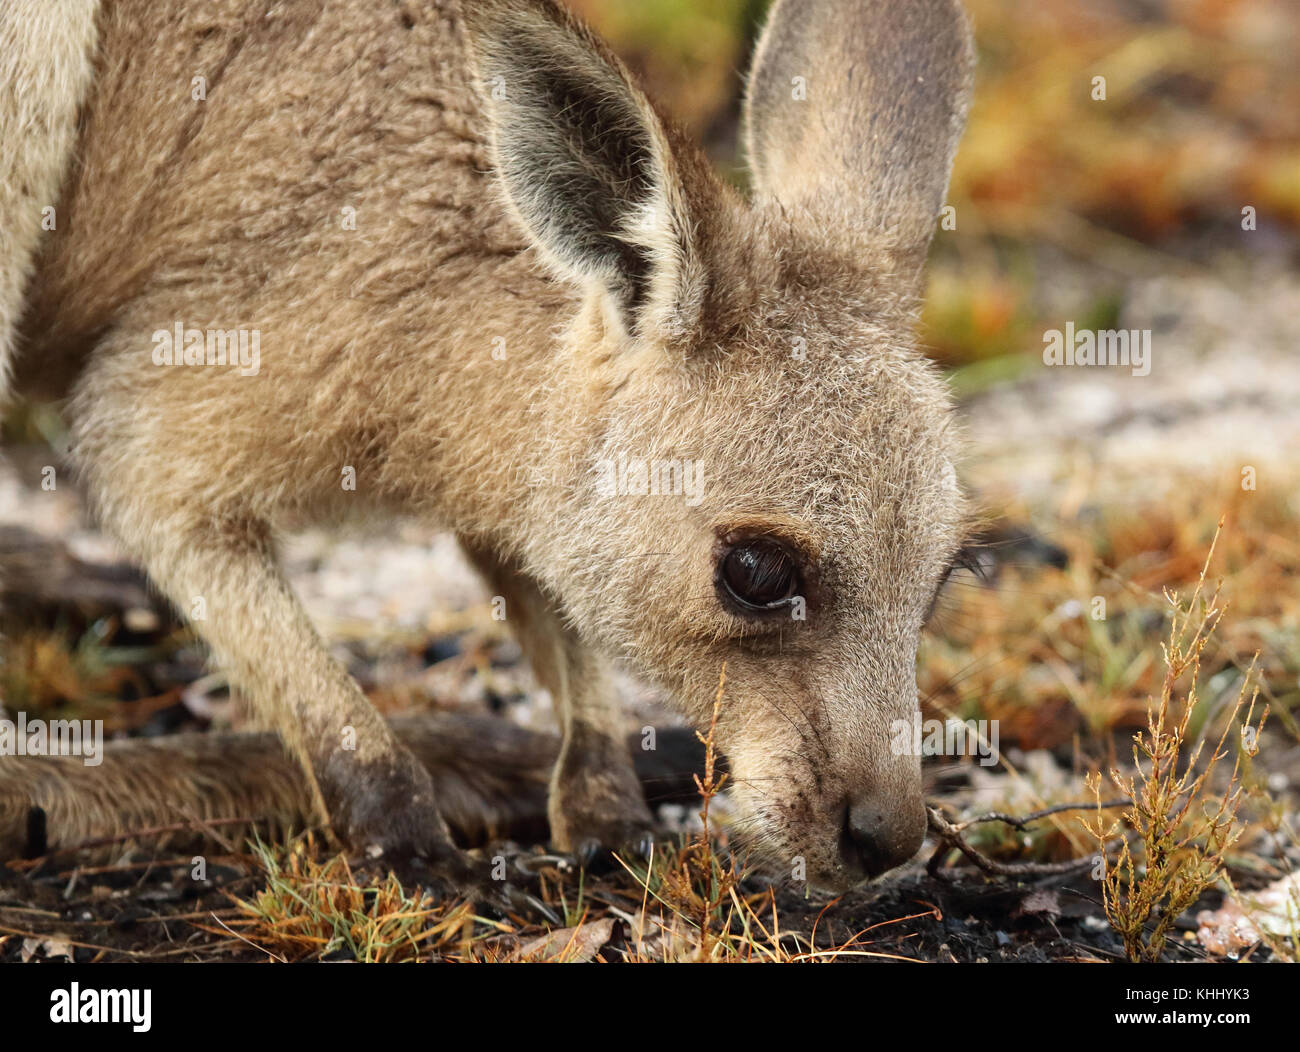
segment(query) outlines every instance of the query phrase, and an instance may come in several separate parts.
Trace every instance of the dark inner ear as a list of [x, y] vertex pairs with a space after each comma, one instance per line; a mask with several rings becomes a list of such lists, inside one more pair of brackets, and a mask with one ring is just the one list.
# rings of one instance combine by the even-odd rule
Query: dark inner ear
[[601, 273], [629, 325], [647, 298], [651, 272], [648, 250], [616, 236], [626, 230], [638, 207], [653, 200], [658, 173], [654, 143], [640, 113], [607, 69], [597, 75], [590, 60], [560, 66], [556, 54], [522, 31], [501, 42], [511, 58], [511, 73], [506, 82], [511, 125], [503, 130], [504, 175], [510, 194], [551, 250], [581, 271]]

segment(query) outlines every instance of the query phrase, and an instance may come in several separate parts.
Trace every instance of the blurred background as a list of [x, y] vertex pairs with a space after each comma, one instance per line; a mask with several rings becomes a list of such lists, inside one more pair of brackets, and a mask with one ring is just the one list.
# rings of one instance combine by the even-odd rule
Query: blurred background
[[[1125, 276], [1170, 267], [1176, 259], [1237, 267], [1225, 255], [1267, 256], [1278, 266], [1295, 263], [1300, 210], [1300, 6], [1286, 0], [966, 0], [978, 43], [977, 88], [966, 134], [958, 155], [948, 202], [956, 208], [958, 235], [938, 238], [923, 332], [933, 355], [956, 370], [980, 363], [979, 377], [1006, 376], [1019, 366], [999, 359], [1041, 349], [1041, 334], [1065, 308], [1080, 326], [1109, 327], [1123, 302]], [[573, 6], [599, 27], [670, 113], [706, 142], [719, 167], [744, 186], [744, 169], [736, 147], [743, 73], [768, 0], [574, 0]], [[1097, 267], [1089, 283], [1061, 272], [1068, 262]], [[1257, 211], [1257, 230], [1243, 238], [1241, 209], [1248, 204]], [[1096, 76], [1105, 77], [1105, 100], [1093, 99]]]
[[[966, 482], [1003, 539], [987, 579], [954, 581], [925, 640], [918, 675], [926, 714], [1000, 720], [1004, 765], [990, 772], [960, 760], [931, 765], [931, 790], [954, 808], [1022, 809], [1082, 797], [1082, 775], [1126, 758], [1163, 680], [1171, 589], [1187, 597], [1215, 544], [1208, 581], [1221, 581], [1222, 620], [1204, 654], [1191, 734], [1214, 733], [1245, 685], [1270, 707], [1269, 738], [1258, 759], [1242, 757], [1251, 826], [1233, 863], [1243, 872], [1275, 876], [1284, 857], [1300, 865], [1294, 802], [1300, 763], [1300, 354], [1300, 4], [1293, 0], [966, 0], [979, 43], [976, 94], [948, 196], [957, 224], [935, 236], [920, 337], [950, 378], [967, 437]], [[239, 724], [219, 672], [209, 672], [191, 634], [151, 597], [85, 515], [74, 489], [42, 492], [39, 478], [61, 429], [52, 407], [24, 406], [6, 420], [0, 470], [0, 554], [10, 572], [0, 589], [0, 695], [12, 708], [105, 719], [110, 731], [138, 734]], [[465, 708], [546, 727], [550, 709], [450, 540], [407, 528], [388, 541], [304, 535], [287, 548], [288, 567], [314, 618], [380, 709]], [[613, 43], [668, 112], [706, 143], [720, 170], [742, 187], [746, 176], [736, 145], [744, 70], [767, 4], [764, 0], [569, 0]], [[1152, 330], [1152, 370], [1045, 368], [1042, 335], [1072, 321], [1077, 328]], [[995, 857], [1052, 859], [1087, 853], [1089, 839], [1064, 819], [980, 844]], [[629, 726], [667, 718], [646, 692], [628, 682]]]

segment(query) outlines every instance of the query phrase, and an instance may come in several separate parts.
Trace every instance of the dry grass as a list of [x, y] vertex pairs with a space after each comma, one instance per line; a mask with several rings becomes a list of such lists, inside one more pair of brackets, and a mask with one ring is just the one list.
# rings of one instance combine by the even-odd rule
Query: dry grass
[[[1132, 771], [1109, 770], [1109, 782], [1132, 803], [1117, 821], [1107, 821], [1101, 809], [1101, 775], [1090, 774], [1087, 781], [1099, 808], [1095, 820], [1083, 824], [1098, 844], [1102, 866], [1101, 883], [1106, 916], [1121, 937], [1131, 962], [1159, 960], [1174, 921], [1222, 878], [1226, 854], [1242, 834], [1236, 817], [1245, 790], [1240, 780], [1242, 754], [1255, 757], [1268, 709], [1252, 724], [1257, 691], [1251, 691], [1244, 723], [1236, 720], [1247, 700], [1248, 676], [1222, 722], [1222, 732], [1201, 764], [1205, 735], [1194, 743], [1189, 724], [1196, 709], [1202, 656], [1222, 615], [1218, 587], [1206, 596], [1206, 577], [1213, 553], [1213, 544], [1194, 591], [1184, 604], [1175, 593], [1167, 596], [1174, 613], [1164, 654], [1165, 671], [1158, 699], [1149, 711], [1147, 730], [1134, 736]], [[1238, 730], [1243, 746], [1224, 786], [1212, 791], [1211, 780], [1217, 766], [1228, 754], [1225, 747], [1230, 731]], [[1106, 851], [1118, 837], [1118, 855], [1112, 864]]]
[[[1071, 552], [1071, 566], [1063, 571], [1042, 568], [1004, 573], [995, 589], [968, 580], [949, 590], [918, 665], [927, 715], [998, 720], [1005, 773], [981, 773], [972, 790], [956, 792], [951, 802], [966, 816], [996, 810], [1018, 813], [1085, 799], [1084, 776], [1109, 770], [1120, 779], [1105, 796], [1131, 799], [1135, 810], [1122, 823], [1134, 839], [1111, 869], [1110, 902], [1133, 914], [1175, 916], [1191, 891], [1234, 872], [1259, 880], [1285, 877], [1296, 848], [1294, 798], [1276, 788], [1296, 779], [1286, 767], [1285, 739], [1300, 740], [1293, 712], [1300, 704], [1300, 544], [1295, 543], [1296, 490], [1280, 486], [1268, 494], [1190, 482], [1158, 505], [1090, 511], [1085, 519], [1059, 508], [1056, 540]], [[1086, 856], [1097, 844], [1074, 815], [1060, 814], [1022, 829], [999, 823], [975, 825], [966, 836], [970, 845], [998, 863], [1057, 862]], [[1269, 739], [1282, 739], [1269, 760], [1239, 756], [1231, 775], [1240, 797], [1206, 772], [1209, 746], [1254, 691], [1276, 720]], [[1213, 616], [1214, 631], [1180, 642], [1187, 615], [1168, 606], [1165, 588], [1217, 606], [1220, 596], [1204, 597], [1203, 571], [1212, 545], [1221, 596], [1232, 601], [1232, 617]], [[1114, 918], [1152, 952], [1152, 932], [1117, 912]], [[1170, 794], [1181, 795], [1178, 828], [1159, 821]], [[1216, 822], [1200, 812], [1201, 801], [1232, 802]], [[1128, 907], [1125, 855], [1134, 851], [1135, 895]], [[1135, 734], [1156, 757], [1127, 755]], [[1004, 754], [1013, 746], [1025, 755], [1013, 763]]]
[[740, 878], [733, 858], [723, 865], [714, 852], [709, 812], [714, 797], [720, 793], [727, 779], [725, 774], [718, 776], [715, 731], [725, 692], [726, 668], [724, 663], [721, 670], [707, 735], [696, 733], [706, 750], [704, 776], [695, 775], [695, 783], [702, 802], [700, 814], [702, 829], [672, 863], [664, 868], [659, 877], [660, 888], [655, 898], [671, 907], [678, 916], [692, 917], [698, 931], [700, 960], [711, 960], [716, 940], [711, 926], [725, 903], [729, 903]]
[[[773, 889], [745, 890], [745, 865], [725, 849], [726, 835], [715, 828], [708, 812], [727, 778], [718, 772], [714, 732], [725, 694], [725, 667], [721, 673], [709, 732], [699, 736], [706, 749], [705, 771], [695, 778], [701, 801], [701, 831], [676, 844], [660, 844], [645, 865], [621, 860], [622, 870], [598, 882], [600, 898], [592, 898], [588, 874], [543, 870], [541, 897], [565, 919], [563, 928], [483, 920], [466, 903], [436, 903], [421, 895], [410, 895], [391, 874], [383, 880], [357, 877], [343, 856], [323, 856], [310, 834], [282, 847], [253, 844], [254, 856], [264, 873], [265, 887], [249, 900], [235, 899], [242, 917], [220, 927], [198, 925], [215, 935], [233, 935], [280, 961], [318, 959], [342, 952], [358, 961], [451, 960], [470, 962], [666, 961], [812, 963], [855, 957], [913, 960], [897, 954], [870, 950], [870, 933], [934, 913], [929, 911], [871, 925], [835, 946], [818, 946], [816, 922], [810, 931], [784, 931]], [[616, 953], [606, 949], [617, 923], [630, 933]]]
[[469, 904], [437, 904], [425, 893], [410, 894], [393, 874], [381, 879], [357, 879], [344, 856], [320, 858], [310, 835], [279, 849], [258, 842], [253, 849], [265, 873], [265, 887], [249, 900], [234, 900], [244, 916], [222, 931], [203, 926], [215, 934], [233, 933], [260, 948], [275, 960], [288, 961], [325, 957], [343, 950], [358, 962], [375, 963], [417, 960], [441, 952], [466, 949], [474, 914]]
[[[1194, 589], [1221, 515], [1226, 521], [1217, 556], [1225, 594], [1231, 598], [1234, 615], [1220, 626], [1202, 659], [1203, 675], [1214, 684], [1215, 698], [1204, 701], [1201, 709], [1236, 689], [1256, 655], [1261, 695], [1292, 733], [1296, 730], [1289, 711], [1300, 705], [1300, 593], [1292, 582], [1300, 576], [1300, 544], [1295, 541], [1296, 497], [1285, 487], [1251, 494], [1227, 485], [1217, 490], [1189, 481], [1171, 499], [1134, 508], [1092, 510], [1083, 518], [1064, 506], [1046, 511], [1058, 524], [1049, 536], [1070, 553], [1070, 566], [1061, 572], [1047, 567], [1009, 568], [992, 589], [966, 576], [954, 582], [942, 600], [919, 663], [919, 681], [927, 715], [999, 720], [1002, 737], [1026, 749], [1078, 747], [1081, 760], [1112, 762], [1111, 736], [1146, 728], [1149, 698], [1159, 696], [1163, 673], [1160, 645], [1169, 614], [1162, 591]], [[1199, 730], [1204, 711], [1193, 715], [1193, 730]]]

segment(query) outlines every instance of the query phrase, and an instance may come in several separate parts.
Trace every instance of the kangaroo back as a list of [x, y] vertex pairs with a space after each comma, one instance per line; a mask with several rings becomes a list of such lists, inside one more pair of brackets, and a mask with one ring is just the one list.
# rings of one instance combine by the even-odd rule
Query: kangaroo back
[[7, 401], [18, 321], [42, 232], [57, 228], [56, 204], [74, 147], [78, 112], [90, 84], [96, 39], [96, 16], [100, 0], [7, 0], [0, 8], [0, 142], [5, 143], [0, 155], [0, 408]]

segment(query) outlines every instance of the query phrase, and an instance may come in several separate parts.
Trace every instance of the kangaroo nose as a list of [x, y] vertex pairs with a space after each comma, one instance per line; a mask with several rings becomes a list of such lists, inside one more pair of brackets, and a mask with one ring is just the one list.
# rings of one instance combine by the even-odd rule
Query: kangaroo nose
[[920, 849], [926, 826], [923, 805], [913, 809], [884, 803], [876, 798], [850, 802], [846, 809], [843, 844], [846, 859], [859, 865], [869, 877], [875, 877], [909, 860]]

